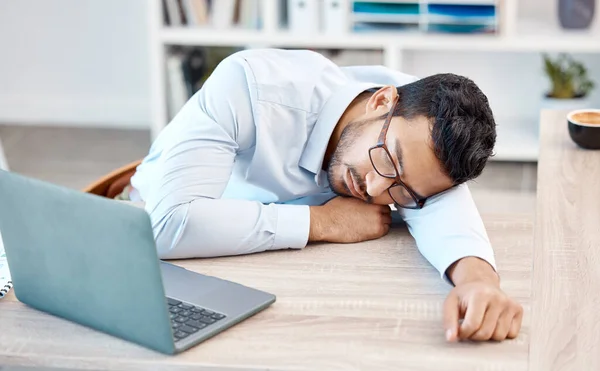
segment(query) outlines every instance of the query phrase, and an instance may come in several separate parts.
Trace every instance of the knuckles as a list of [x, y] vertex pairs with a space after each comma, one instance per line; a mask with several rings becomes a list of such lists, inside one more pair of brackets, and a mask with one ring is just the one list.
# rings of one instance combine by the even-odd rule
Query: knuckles
[[502, 334], [496, 333], [494, 333], [491, 338], [496, 341], [501, 341], [506, 339], [507, 337]]
[[476, 329], [475, 325], [472, 322], [466, 321], [461, 325], [461, 331], [467, 334], [469, 334], [473, 333]]
[[474, 340], [488, 340], [491, 338], [492, 338], [493, 333], [493, 329], [491, 330], [485, 329], [481, 329], [483, 330], [479, 330], [473, 337]]

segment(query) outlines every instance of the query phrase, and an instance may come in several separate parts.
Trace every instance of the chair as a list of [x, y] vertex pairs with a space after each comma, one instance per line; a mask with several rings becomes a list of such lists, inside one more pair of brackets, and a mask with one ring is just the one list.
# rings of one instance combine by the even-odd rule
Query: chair
[[0, 169], [3, 170], [9, 170], [8, 163], [6, 159], [5, 152], [4, 152], [1, 140], [0, 141]]
[[113, 198], [121, 193], [125, 187], [129, 184], [131, 177], [135, 174], [137, 166], [141, 163], [141, 160], [137, 160], [115, 170], [95, 181], [83, 189], [83, 192], [89, 193], [100, 196], [109, 198]]

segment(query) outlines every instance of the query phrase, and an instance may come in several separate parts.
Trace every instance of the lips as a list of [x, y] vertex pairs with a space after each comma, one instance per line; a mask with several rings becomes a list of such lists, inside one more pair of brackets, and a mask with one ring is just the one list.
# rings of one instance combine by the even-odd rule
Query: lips
[[358, 191], [358, 188], [354, 179], [349, 170], [347, 170], [345, 180], [348, 187], [353, 196], [359, 198], [363, 200], [365, 200], [365, 198], [362, 194], [362, 193]]

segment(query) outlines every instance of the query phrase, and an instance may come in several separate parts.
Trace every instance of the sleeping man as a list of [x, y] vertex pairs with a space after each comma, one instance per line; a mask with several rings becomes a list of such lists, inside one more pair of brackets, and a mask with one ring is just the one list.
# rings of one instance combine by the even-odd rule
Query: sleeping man
[[389, 230], [392, 218], [390, 205], [396, 205], [398, 216], [405, 221], [421, 253], [453, 287], [444, 304], [444, 329], [447, 339], [500, 340], [516, 337], [521, 327], [522, 307], [500, 289], [492, 247], [466, 183], [480, 175], [493, 151], [496, 135], [494, 118], [485, 95], [470, 79], [452, 74], [440, 74], [418, 79], [381, 66], [339, 67], [316, 52], [301, 50], [254, 49], [238, 52], [222, 61], [204, 84], [159, 135], [131, 180], [127, 198], [144, 204], [152, 220], [159, 256], [164, 259], [224, 256], [280, 249], [301, 249], [311, 242], [353, 243], [383, 237]]

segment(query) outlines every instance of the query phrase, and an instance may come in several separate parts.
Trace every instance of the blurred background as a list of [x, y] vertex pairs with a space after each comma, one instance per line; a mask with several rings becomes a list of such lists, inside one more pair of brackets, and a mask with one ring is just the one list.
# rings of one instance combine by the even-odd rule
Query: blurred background
[[340, 65], [380, 64], [421, 77], [440, 72], [451, 72], [471, 77], [488, 96], [498, 124], [496, 155], [481, 178], [470, 185], [481, 212], [531, 212], [534, 208], [538, 146], [538, 123], [541, 108], [600, 108], [600, 3], [596, 0], [382, 0], [378, 1], [324, 0], [23, 0], [0, 2], [0, 143], [0, 162], [7, 162], [11, 170], [66, 186], [79, 189], [112, 170], [146, 155], [152, 140], [223, 58], [240, 49], [266, 47], [315, 49]]

